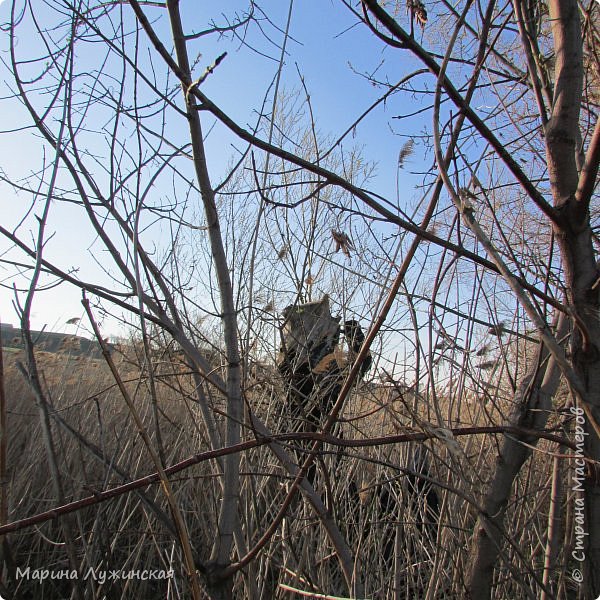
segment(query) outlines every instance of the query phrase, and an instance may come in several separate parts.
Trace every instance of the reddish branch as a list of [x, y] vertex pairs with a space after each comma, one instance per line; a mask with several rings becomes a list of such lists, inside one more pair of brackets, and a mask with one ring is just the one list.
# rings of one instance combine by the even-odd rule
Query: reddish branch
[[[202, 452], [164, 469], [164, 474], [168, 476], [178, 473], [203, 462], [224, 456], [242, 452], [275, 442], [282, 443], [308, 439], [340, 447], [355, 448], [411, 442], [420, 442], [434, 437], [434, 433], [411, 433], [363, 439], [341, 439], [328, 434], [310, 433], [289, 433], [265, 437], [259, 437], [228, 447]], [[146, 486], [160, 482], [160, 476], [157, 472], [107, 490], [95, 491], [92, 495], [35, 515], [0, 526], [0, 536], [20, 530], [109, 500]], [[577, 445], [567, 439], [548, 430], [541, 431], [509, 426], [495, 426], [493, 427], [474, 427], [456, 428], [451, 430], [454, 436], [493, 434], [510, 434], [548, 440], [575, 450]]]

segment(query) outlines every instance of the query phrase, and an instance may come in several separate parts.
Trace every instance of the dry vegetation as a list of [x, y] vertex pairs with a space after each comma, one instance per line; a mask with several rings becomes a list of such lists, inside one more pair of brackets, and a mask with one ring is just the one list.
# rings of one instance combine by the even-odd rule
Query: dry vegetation
[[[414, 487], [414, 453], [420, 442], [372, 443], [373, 438], [432, 432], [431, 403], [397, 384], [362, 383], [353, 395], [334, 433], [354, 446], [326, 445], [320, 457], [316, 484], [329, 510], [354, 549], [369, 598], [419, 598], [432, 586], [438, 590], [436, 597], [456, 597], [464, 594], [465, 548], [469, 541], [484, 487], [494, 468], [496, 435], [477, 435], [445, 439], [442, 430], [426, 443], [427, 471], [420, 472], [435, 482], [440, 505], [439, 526], [424, 505], [425, 496]], [[67, 501], [74, 501], [154, 471], [122, 397], [104, 361], [38, 351], [37, 358], [52, 415], [53, 429]], [[81, 510], [70, 517], [76, 532], [80, 574], [92, 569], [98, 574], [122, 567], [124, 571], [173, 569], [174, 579], [152, 581], [84, 581], [87, 593], [96, 598], [188, 598], [179, 547], [173, 543], [168, 505], [158, 483]], [[260, 580], [263, 597], [294, 597], [293, 588], [321, 593], [344, 592], [344, 582], [334, 552], [320, 523], [308, 504], [298, 499], [257, 563], [246, 575]], [[15, 365], [24, 358], [21, 351], [5, 351], [5, 387], [8, 400], [9, 522], [55, 508], [36, 404], [27, 383]], [[498, 582], [498, 597], [521, 597], [522, 587], [514, 581], [518, 574], [542, 576], [554, 443], [544, 441], [515, 484], [515, 513], [507, 529], [506, 576]], [[188, 366], [166, 351], [154, 363], [165, 463], [171, 465], [208, 448], [194, 398]], [[15, 597], [58, 598], [70, 594], [71, 582], [15, 578], [14, 569], [35, 571], [68, 569], [58, 520], [49, 520], [7, 538]], [[242, 502], [246, 516], [259, 533], [267, 524], [291, 481], [266, 448], [255, 448], [244, 454], [242, 466]], [[193, 539], [211, 538], [221, 489], [211, 464], [203, 461], [170, 478]], [[246, 398], [276, 432], [290, 429], [281, 381], [265, 366], [263, 376], [257, 377]], [[154, 430], [147, 374], [130, 347], [125, 355], [114, 351], [113, 358], [151, 436]], [[438, 398], [437, 407], [454, 427], [498, 425], [482, 408], [482, 397], [468, 392], [459, 405], [454, 397]], [[510, 548], [529, 548], [534, 564]], [[204, 561], [204, 547], [193, 548]], [[289, 450], [299, 450], [292, 440]]]
[[[0, 132], [0, 149], [10, 153], [0, 169], [0, 196], [10, 203], [0, 222], [0, 290], [10, 292], [24, 350], [6, 353], [6, 413], [0, 409], [0, 474], [1, 596], [20, 598], [153, 598], [209, 600], [296, 598], [588, 600], [600, 596], [600, 234], [596, 188], [600, 162], [597, 83], [600, 36], [597, 1], [375, 0], [233, 2], [12, 0], [3, 4], [1, 79], [9, 83], [0, 103], [12, 122]], [[93, 348], [105, 361], [73, 357], [87, 346], [82, 339], [49, 336], [63, 347], [44, 346], [31, 335], [43, 303], [64, 293], [77, 298], [75, 310], [55, 319], [94, 331]], [[108, 353], [102, 338], [120, 327], [136, 340]], [[345, 360], [331, 359], [343, 338]], [[40, 577], [75, 572], [71, 580]]]

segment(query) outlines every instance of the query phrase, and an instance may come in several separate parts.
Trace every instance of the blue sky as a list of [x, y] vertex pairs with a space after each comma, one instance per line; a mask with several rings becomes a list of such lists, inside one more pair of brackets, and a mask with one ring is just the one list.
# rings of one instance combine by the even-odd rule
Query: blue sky
[[[318, 130], [322, 135], [337, 138], [383, 91], [356, 73], [376, 73], [378, 78], [393, 81], [416, 67], [407, 54], [384, 49], [363, 26], [355, 26], [355, 17], [337, 1], [296, 0], [293, 5], [291, 32], [282, 80], [282, 90], [296, 94], [302, 93], [300, 74], [309, 92]], [[274, 79], [280, 50], [259, 35], [255, 25], [247, 36], [255, 51], [235, 41], [206, 37], [190, 45], [190, 55], [197, 51], [202, 53], [195, 73], [200, 74], [224, 50], [228, 56], [202, 86], [205, 93], [239, 123], [250, 128], [254, 125], [266, 90]], [[365, 159], [376, 163], [375, 176], [369, 183], [370, 188], [395, 202], [398, 152], [406, 139], [401, 125], [390, 118], [400, 112], [412, 112], [417, 106], [400, 106], [393, 99], [368, 116], [344, 142], [344, 148], [363, 147]], [[46, 255], [66, 270], [77, 269], [81, 279], [103, 281], [102, 256], [92, 257], [87, 250], [93, 244], [94, 236], [83, 224], [82, 215], [68, 206], [54, 206], [47, 231], [57, 233], [47, 244]], [[39, 293], [34, 304], [32, 324], [34, 328], [46, 327], [52, 330], [73, 330], [65, 321], [82, 313], [79, 291], [64, 284], [57, 288]], [[42, 145], [37, 137], [29, 133], [0, 135], [0, 167], [13, 179], [28, 173], [42, 155]], [[214, 183], [219, 181], [242, 143], [217, 124], [207, 139], [209, 167]], [[16, 324], [11, 287], [13, 279], [0, 263], [0, 318], [5, 322]], [[6, 185], [1, 185], [3, 224], [15, 224], [21, 217], [26, 197], [13, 195]], [[405, 169], [400, 174], [401, 204], [408, 213], [419, 193], [414, 191], [421, 178], [409, 176]], [[15, 100], [3, 100], [3, 130], [27, 123], [27, 116]], [[260, 5], [279, 28], [284, 29], [289, 3], [273, 0]], [[219, 13], [225, 10], [231, 19], [236, 8], [244, 8], [245, 2], [229, 1], [223, 10], [221, 2], [203, 3], [204, 9], [222, 23]], [[201, 29], [207, 25], [197, 13], [197, 4], [183, 2], [184, 21]], [[19, 28], [19, 48], [34, 55], [37, 41], [32, 30]], [[165, 43], [170, 43], [167, 19], [155, 21], [156, 28]], [[284, 35], [270, 24], [263, 23], [266, 32], [279, 45]], [[423, 151], [418, 148], [407, 167], [419, 170]], [[428, 121], [419, 117], [411, 121], [411, 131], [422, 129]], [[16, 260], [24, 258], [11, 251], [3, 239], [0, 249]], [[184, 135], [185, 124], [180, 120], [168, 125]], [[147, 8], [147, 14], [153, 19], [159, 19], [160, 10]], [[9, 74], [4, 67], [1, 73], [2, 85], [10, 83]], [[215, 124], [213, 119], [205, 118], [203, 124], [206, 133]], [[5, 20], [10, 4], [0, 6], [0, 19]], [[31, 218], [20, 231], [34, 231]], [[107, 320], [106, 329], [116, 334], [115, 324]], [[89, 61], [94, 61], [93, 49], [87, 48], [82, 52], [90, 52]], [[3, 41], [1, 49], [5, 60], [7, 43]], [[160, 61], [154, 54], [153, 61], [161, 68]], [[168, 190], [159, 189], [154, 193], [167, 194]]]

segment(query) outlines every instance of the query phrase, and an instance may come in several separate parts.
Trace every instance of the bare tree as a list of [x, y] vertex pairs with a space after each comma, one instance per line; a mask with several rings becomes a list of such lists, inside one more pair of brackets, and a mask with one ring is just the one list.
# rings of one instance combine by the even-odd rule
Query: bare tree
[[[44, 3], [40, 13], [29, 1], [11, 1], [3, 76], [10, 80], [6, 106], [20, 105], [25, 124], [3, 133], [9, 141], [32, 135], [43, 151], [23, 173], [12, 166], [0, 175], [18, 208], [0, 231], [9, 246], [2, 258], [21, 317], [28, 358], [22, 369], [34, 392], [45, 444], [39, 463], [51, 465], [53, 492], [8, 444], [9, 458], [25, 476], [14, 478], [13, 493], [26, 495], [28, 479], [53, 496], [54, 507], [14, 505], [0, 531], [12, 534], [3, 559], [11, 584], [20, 585], [14, 570], [28, 564], [19, 531], [60, 514], [69, 566], [79, 574], [104, 568], [113, 549], [124, 564], [162, 566], [175, 571], [174, 582], [130, 584], [78, 578], [80, 594], [160, 594], [170, 597], [282, 597], [291, 592], [381, 597], [567, 597], [576, 586], [591, 597], [600, 593], [599, 418], [600, 309], [595, 188], [600, 159], [597, 91], [598, 4], [561, 0], [546, 3], [346, 1], [314, 8], [313, 21], [330, 9], [345, 25], [333, 43], [348, 37], [363, 50], [350, 89], [329, 89], [339, 108], [359, 105], [339, 134], [323, 128], [309, 81], [319, 64], [297, 65], [293, 90], [282, 83], [294, 39], [295, 6], [290, 0], [283, 17], [275, 7], [250, 2], [240, 11], [165, 1]], [[70, 399], [32, 336], [28, 317], [46, 286], [71, 286], [84, 292], [87, 318], [102, 350], [115, 391], [102, 379], [83, 399]], [[245, 51], [276, 68], [252, 124], [238, 122], [210, 92], [213, 83], [243, 94], [231, 70]], [[327, 295], [327, 344], [315, 329], [291, 336], [286, 319]], [[55, 238], [64, 244], [77, 234], [89, 248], [94, 267], [79, 274], [54, 253]], [[312, 388], [304, 395], [302, 382], [288, 395], [289, 373], [275, 367], [279, 347], [289, 359], [291, 340], [313, 357], [295, 364]], [[102, 338], [103, 316], [120, 317], [136, 332], [119, 359]], [[377, 179], [380, 148], [396, 148], [394, 173]], [[211, 135], [233, 144], [227, 168]], [[361, 149], [350, 138], [364, 129], [372, 135]], [[78, 232], [65, 231], [63, 217], [77, 215]], [[311, 405], [298, 412], [289, 406], [300, 394]], [[325, 353], [337, 367], [317, 369]], [[36, 440], [22, 432], [22, 445], [34, 449]], [[160, 494], [140, 489], [158, 482]]]
[[[537, 153], [544, 149], [547, 174], [534, 184], [537, 171], [526, 174], [510, 152], [510, 144], [499, 140], [498, 135], [471, 107], [469, 99], [460, 93], [450, 74], [455, 42], [459, 35], [476, 34], [468, 21], [472, 10], [467, 2], [457, 18], [455, 32], [440, 64], [379, 4], [365, 0], [365, 22], [391, 46], [412, 51], [437, 77], [435, 120], [439, 119], [440, 95], [443, 91], [466, 117], [474, 131], [490, 149], [491, 155], [485, 161], [498, 160], [521, 187], [526, 196], [545, 217], [559, 248], [562, 270], [555, 278], [564, 296], [553, 335], [545, 317], [546, 311], [532, 303], [514, 277], [513, 270], [499, 253], [489, 235], [480, 226], [479, 206], [483, 190], [473, 164], [465, 161], [467, 183], [457, 185], [441, 159], [440, 125], [434, 121], [436, 158], [442, 179], [466, 225], [475, 235], [508, 283], [540, 334], [541, 348], [539, 358], [533, 362], [515, 394], [515, 410], [511, 418], [513, 424], [544, 428], [562, 373], [573, 396], [573, 400], [586, 414], [586, 455], [594, 461], [598, 458], [599, 411], [598, 384], [598, 307], [597, 270], [591, 223], [590, 205], [598, 172], [598, 126], [591, 98], [583, 95], [584, 81], [583, 40], [585, 35], [597, 36], [591, 23], [595, 6], [580, 7], [577, 3], [551, 2], [545, 15], [545, 5], [533, 6], [515, 2], [506, 16], [516, 27], [514, 43], [505, 49], [496, 41], [485, 41], [489, 25], [499, 17], [492, 2], [488, 4], [483, 27], [476, 33], [485, 51], [470, 63], [474, 78], [486, 67], [485, 58], [505, 54], [492, 62], [501, 66], [514, 87], [514, 73], [523, 73], [520, 83], [525, 101], [531, 96], [530, 111], [518, 113], [518, 108], [527, 106], [502, 95], [494, 73], [489, 79], [498, 100], [492, 123], [501, 123], [505, 117], [524, 143]], [[514, 480], [531, 451], [532, 438], [507, 438], [502, 446], [495, 472], [474, 537], [469, 587], [472, 597], [490, 597], [493, 572], [502, 542], [504, 519]], [[585, 485], [586, 522], [590, 539], [585, 579], [587, 592], [596, 596], [600, 588], [595, 574], [598, 557], [597, 508], [598, 496], [596, 464], [592, 461]], [[564, 338], [566, 315], [571, 319], [570, 361], [557, 341]], [[588, 72], [588, 77], [597, 82], [596, 68]], [[498, 228], [507, 229], [511, 225], [497, 220]], [[523, 262], [516, 262], [516, 268], [522, 269]], [[462, 151], [459, 161], [468, 159]], [[554, 63], [554, 71], [548, 68], [550, 61]], [[547, 180], [547, 194], [542, 191]]]

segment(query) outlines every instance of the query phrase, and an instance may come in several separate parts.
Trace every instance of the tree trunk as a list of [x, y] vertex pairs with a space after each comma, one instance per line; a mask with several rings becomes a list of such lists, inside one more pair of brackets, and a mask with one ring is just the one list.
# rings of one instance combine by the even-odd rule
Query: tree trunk
[[[600, 288], [591, 231], [589, 206], [598, 169], [598, 125], [589, 146], [588, 154], [582, 170], [578, 170], [578, 155], [581, 151], [579, 121], [582, 98], [583, 60], [579, 7], [576, 0], [552, 0], [549, 4], [556, 59], [554, 76], [555, 86], [549, 120], [545, 130], [547, 165], [557, 217], [553, 225], [561, 256], [567, 304], [571, 309], [571, 364], [584, 385], [582, 401], [585, 405], [584, 434], [584, 449], [587, 456], [595, 460], [600, 459], [600, 440], [597, 433], [600, 416], [600, 352], [596, 344], [600, 337]], [[490, 598], [492, 589], [493, 572], [502, 539], [504, 517], [513, 481], [531, 451], [518, 441], [505, 438], [491, 486], [485, 501], [485, 514], [478, 523], [471, 559], [469, 590], [472, 598]], [[577, 561], [585, 556], [580, 566], [584, 572], [583, 595], [596, 598], [600, 593], [600, 480], [597, 467], [584, 478], [582, 487], [585, 521], [580, 538], [586, 545], [585, 551], [578, 556], [573, 555], [565, 558]], [[513, 423], [527, 424], [536, 428], [543, 427], [546, 421], [545, 410], [550, 409], [552, 396], [559, 382], [560, 374], [555, 361], [550, 359], [542, 382], [539, 374], [533, 378], [530, 391], [522, 387], [519, 408], [512, 418]], [[530, 412], [537, 407], [542, 408], [541, 413]]]
[[[221, 232], [220, 222], [206, 161], [202, 129], [197, 106], [188, 93], [193, 84], [178, 0], [170, 0], [167, 4], [178, 64], [188, 83], [182, 83], [182, 90], [186, 105], [194, 164], [205, 213], [212, 257], [218, 281], [227, 365], [226, 387], [227, 397], [227, 416], [225, 438], [225, 446], [232, 446], [240, 442], [243, 411], [241, 384], [241, 363], [238, 340], [237, 315], [228, 263]], [[224, 472], [223, 497], [218, 518], [218, 534], [215, 538], [210, 559], [210, 566], [215, 572], [216, 578], [209, 577], [210, 595], [216, 600], [232, 598], [233, 576], [221, 580], [218, 573], [230, 564], [235, 532], [239, 520], [240, 459], [238, 453], [232, 453], [223, 458]]]
[[[504, 531], [504, 520], [514, 481], [523, 465], [530, 456], [537, 439], [511, 436], [504, 437], [491, 486], [487, 493], [484, 505], [484, 515], [480, 516], [475, 529], [474, 546], [471, 553], [468, 587], [471, 599], [491, 598], [494, 568], [502, 547]], [[532, 429], [543, 429], [547, 421], [553, 398], [560, 382], [561, 372], [558, 364], [553, 358], [549, 359], [544, 370], [538, 367], [548, 358], [548, 353], [542, 346], [534, 369], [515, 393], [515, 408], [510, 420], [510, 425]], [[562, 338], [566, 334], [568, 321], [562, 314], [557, 327], [557, 338]]]
[[[600, 442], [597, 425], [600, 420], [600, 352], [597, 345], [600, 339], [600, 289], [591, 229], [589, 206], [598, 169], [598, 123], [589, 147], [588, 156], [580, 174], [577, 168], [577, 158], [580, 148], [579, 114], [582, 98], [583, 76], [583, 48], [578, 4], [576, 0], [552, 0], [549, 4], [556, 57], [554, 98], [551, 117], [546, 130], [547, 161], [554, 203], [562, 218], [555, 228], [561, 256], [568, 303], [572, 309], [574, 322], [571, 343], [573, 366], [585, 386], [586, 417], [583, 426], [585, 434], [584, 448], [587, 456], [597, 461], [600, 457]], [[586, 558], [580, 566], [585, 570], [582, 585], [585, 593], [596, 599], [600, 594], [600, 480], [598, 467], [589, 468], [583, 486], [583, 496], [585, 519], [580, 540], [587, 542]]]

